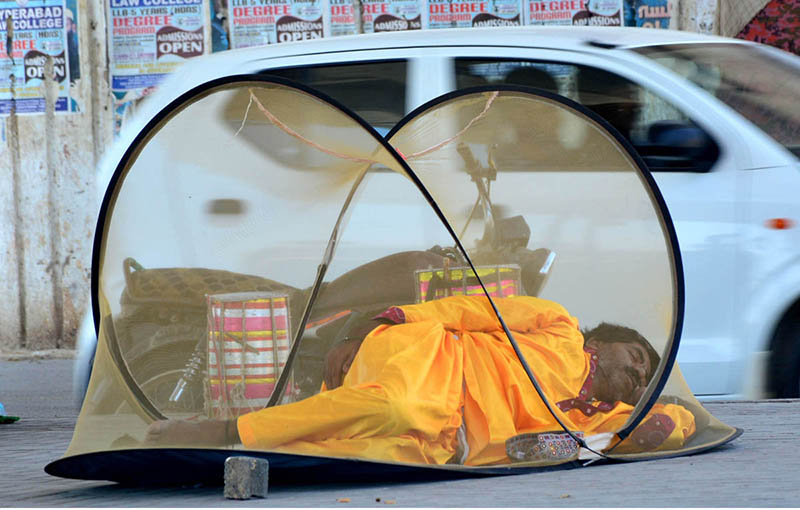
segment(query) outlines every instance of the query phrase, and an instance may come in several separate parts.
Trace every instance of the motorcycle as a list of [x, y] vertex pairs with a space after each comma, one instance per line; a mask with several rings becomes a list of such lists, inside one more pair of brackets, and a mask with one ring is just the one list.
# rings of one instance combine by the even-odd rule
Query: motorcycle
[[[293, 372], [288, 391], [281, 391], [283, 401], [298, 400], [319, 392], [323, 380], [325, 357], [332, 347], [345, 339], [362, 338], [377, 324], [372, 318], [390, 306], [437, 299], [478, 287], [478, 278], [455, 246], [435, 246], [423, 251], [409, 251], [392, 254], [358, 267], [317, 288], [312, 312], [305, 324], [298, 324], [304, 308], [314, 288], [299, 289], [264, 277], [206, 268], [146, 268], [130, 257], [123, 261], [125, 287], [120, 298], [121, 312], [112, 320], [106, 319], [112, 356], [119, 369], [153, 418], [209, 414], [209, 331], [208, 296], [247, 291], [275, 293], [288, 297], [288, 321], [292, 330], [303, 329], [291, 349], [291, 361], [282, 369]], [[492, 295], [502, 295], [501, 270], [510, 271], [517, 286], [509, 292], [534, 296], [539, 294], [550, 272], [556, 253], [546, 248], [528, 249], [532, 231], [522, 216], [501, 217], [504, 208], [493, 205], [490, 194], [498, 173], [492, 147], [485, 165], [478, 162], [467, 145], [459, 144], [458, 149], [478, 193], [461, 232], [462, 238], [473, 220], [483, 220], [483, 237], [474, 241], [476, 248], [469, 255], [485, 284], [494, 285]], [[112, 413], [127, 411], [126, 404], [111, 397], [95, 399], [96, 413]], [[428, 280], [421, 286], [420, 277]]]

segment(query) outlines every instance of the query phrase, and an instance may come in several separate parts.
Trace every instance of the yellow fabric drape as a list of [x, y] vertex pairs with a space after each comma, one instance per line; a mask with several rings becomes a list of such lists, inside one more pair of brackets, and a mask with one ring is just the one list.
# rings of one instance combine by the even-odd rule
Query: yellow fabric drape
[[[483, 465], [509, 462], [505, 452], [505, 441], [516, 434], [560, 429], [531, 384], [486, 298], [458, 296], [416, 305], [399, 306], [406, 318], [403, 324], [378, 326], [366, 337], [341, 387], [318, 394], [299, 402], [262, 410], [238, 418], [239, 437], [247, 448], [329, 456], [341, 456], [403, 462], [443, 464], [453, 456], [458, 445], [456, 433], [464, 420], [469, 450], [467, 465]], [[531, 297], [496, 299], [496, 303], [546, 395], [553, 403], [576, 397], [590, 372], [590, 354], [585, 351], [577, 320], [558, 303]], [[617, 430], [626, 420], [633, 407], [620, 402], [609, 410], [586, 413], [576, 408], [558, 413], [567, 426], [589, 435]], [[666, 414], [677, 424], [662, 448], [680, 443], [694, 431], [692, 414], [677, 405], [658, 406], [652, 413]]]

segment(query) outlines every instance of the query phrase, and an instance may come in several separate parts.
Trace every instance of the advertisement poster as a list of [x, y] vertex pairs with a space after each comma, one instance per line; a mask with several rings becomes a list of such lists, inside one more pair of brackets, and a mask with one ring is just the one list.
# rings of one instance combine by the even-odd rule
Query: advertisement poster
[[159, 84], [164, 77], [175, 70], [186, 60], [209, 52], [206, 43], [206, 20], [208, 13], [203, 0], [108, 0], [110, 74], [112, 91], [117, 92], [131, 92], [147, 90]]
[[428, 0], [429, 28], [457, 28], [480, 27], [515, 26], [522, 25], [522, 17], [521, 0]]
[[74, 111], [74, 102], [70, 97], [70, 70], [78, 68], [68, 62], [68, 56], [73, 53], [77, 59], [77, 47], [68, 49], [68, 39], [77, 42], [77, 36], [69, 39], [67, 33], [67, 10], [65, 0], [42, 0], [35, 3], [24, 0], [14, 1], [0, 1], [0, 115], [7, 115], [13, 110], [19, 114], [40, 114], [45, 112], [46, 107], [44, 95], [45, 72], [48, 67], [48, 60], [52, 63], [52, 78], [57, 84], [58, 91], [55, 103], [55, 112]]
[[229, 37], [231, 48], [241, 48], [312, 39], [321, 39], [324, 34], [323, 12], [323, 0], [229, 0], [228, 6], [229, 26]]
[[77, 6], [77, 0], [66, 0], [65, 5], [65, 33], [67, 40], [67, 60], [70, 86], [74, 85], [81, 77], [80, 68], [79, 43], [78, 11]]
[[359, 33], [358, 12], [356, 5], [358, 0], [329, 0], [330, 14], [330, 36], [352, 35]]
[[424, 0], [361, 0], [362, 10], [362, 29], [364, 33], [416, 30], [428, 28], [427, 17], [424, 7], [426, 3]]
[[622, 16], [623, 0], [522, 0], [525, 4], [525, 23], [531, 25], [565, 25], [588, 26], [622, 26]]
[[224, 51], [230, 48], [228, 36], [229, 32], [228, 23], [227, 0], [210, 0], [209, 5], [211, 25], [211, 36], [212, 52]]
[[670, 0], [626, 0], [624, 10], [625, 26], [631, 26], [649, 28], [657, 28], [668, 29], [671, 15], [670, 6], [669, 7]]

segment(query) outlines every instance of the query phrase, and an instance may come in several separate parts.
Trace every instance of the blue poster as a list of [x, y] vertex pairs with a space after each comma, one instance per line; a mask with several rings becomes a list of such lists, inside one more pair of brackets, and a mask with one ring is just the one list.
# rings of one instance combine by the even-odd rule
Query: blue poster
[[229, 49], [227, 18], [227, 4], [225, 0], [211, 0], [209, 3], [211, 23], [212, 52], [224, 51]]
[[66, 0], [65, 13], [65, 22], [67, 53], [67, 59], [70, 84], [74, 84], [80, 77], [79, 39], [77, 0]]
[[631, 26], [649, 28], [657, 28], [668, 29], [671, 15], [669, 4], [669, 0], [625, 0], [624, 11], [625, 9], [625, 26]]

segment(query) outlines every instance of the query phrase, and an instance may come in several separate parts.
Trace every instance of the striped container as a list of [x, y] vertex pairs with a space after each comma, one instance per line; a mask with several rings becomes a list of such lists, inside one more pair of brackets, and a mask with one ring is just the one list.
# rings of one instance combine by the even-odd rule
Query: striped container
[[[291, 340], [287, 295], [267, 292], [242, 292], [208, 295], [208, 335], [207, 378], [208, 386], [206, 405], [209, 418], [230, 419], [265, 407], [273, 391], [277, 379], [285, 365]], [[294, 393], [291, 379], [287, 385], [285, 401]]]
[[[417, 303], [459, 295], [482, 295], [483, 291], [477, 278], [471, 268], [462, 266], [450, 267], [446, 265], [442, 268], [419, 270], [415, 271], [416, 288], [416, 299]], [[520, 267], [514, 263], [509, 265], [477, 266], [476, 270], [491, 297], [507, 297], [520, 295], [522, 291], [520, 280]]]

